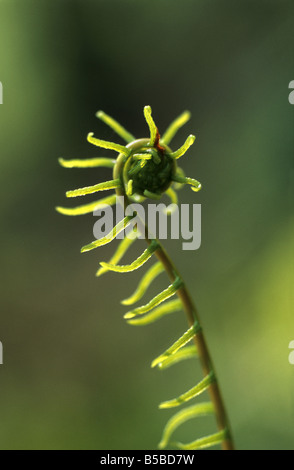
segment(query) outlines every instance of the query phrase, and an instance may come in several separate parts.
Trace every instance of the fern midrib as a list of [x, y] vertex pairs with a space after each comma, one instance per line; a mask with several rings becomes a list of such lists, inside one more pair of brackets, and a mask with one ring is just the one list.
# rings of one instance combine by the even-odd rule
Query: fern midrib
[[[222, 448], [225, 450], [233, 450], [234, 447], [230, 431], [230, 427], [217, 379], [216, 378], [215, 371], [206, 341], [202, 329], [198, 334], [193, 337], [195, 344], [197, 348], [204, 376], [205, 376], [212, 372], [214, 373], [215, 379], [213, 383], [209, 386], [208, 391], [215, 410], [216, 419], [219, 430], [227, 429], [228, 433], [228, 437], [222, 443]], [[177, 294], [181, 301], [187, 317], [188, 323], [190, 327], [197, 321], [200, 324], [199, 314], [185, 285], [182, 277], [165, 250], [158, 240], [159, 246], [155, 253], [155, 255], [163, 265], [168, 276], [172, 283], [178, 276], [182, 281], [182, 286], [177, 290]], [[146, 241], [149, 245], [152, 241], [147, 237]], [[146, 236], [148, 231], [146, 224]]]
[[[226, 431], [226, 438], [222, 440], [221, 444], [222, 450], [234, 450], [234, 446], [228, 418], [223, 401], [212, 361], [206, 341], [202, 329], [193, 338], [196, 347], [198, 351], [199, 357], [203, 372], [204, 377], [212, 373], [214, 376], [214, 381], [209, 385], [208, 390], [209, 395], [214, 407], [215, 411], [216, 420], [219, 431]], [[172, 284], [178, 277], [182, 282], [181, 286], [176, 293], [180, 300], [186, 313], [188, 323], [190, 328], [197, 322], [200, 324], [199, 314], [185, 285], [183, 278], [160, 242], [156, 239], [158, 246], [154, 253], [157, 258], [162, 264]], [[124, 191], [123, 186], [116, 188], [116, 195], [124, 197], [124, 209], [126, 209], [130, 202]], [[122, 158], [114, 168], [113, 176], [115, 180], [119, 176], [120, 167], [124, 162]], [[155, 240], [148, 237], [149, 232], [148, 225], [144, 222], [145, 232], [145, 240], [149, 246]]]

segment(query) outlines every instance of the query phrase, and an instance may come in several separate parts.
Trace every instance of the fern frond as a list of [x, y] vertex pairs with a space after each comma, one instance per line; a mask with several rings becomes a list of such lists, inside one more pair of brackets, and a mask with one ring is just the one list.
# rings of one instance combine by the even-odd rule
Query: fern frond
[[143, 160], [142, 164], [143, 162], [145, 165], [145, 160], [151, 160], [153, 158], [152, 154], [148, 153], [134, 153], [136, 154], [132, 154], [134, 155], [132, 156], [134, 160]]
[[76, 159], [66, 160], [62, 158], [59, 158], [58, 162], [59, 160], [60, 165], [66, 168], [89, 168], [100, 167], [113, 168], [117, 160], [113, 159], [100, 157], [101, 158], [81, 159]]
[[66, 197], [70, 198], [71, 197], [75, 197], [82, 196], [105, 190], [114, 189], [121, 187], [121, 183], [119, 179], [114, 179], [116, 180], [112, 180], [105, 182], [99, 183], [95, 185], [87, 187], [77, 189], [68, 191], [66, 193]]
[[110, 127], [124, 140], [128, 143], [129, 143], [135, 140], [135, 137], [130, 133], [120, 124], [114, 119], [112, 117], [108, 115], [104, 112], [100, 110], [96, 114], [97, 117]]
[[130, 150], [126, 147], [115, 143], [106, 141], [93, 137], [94, 133], [89, 133], [87, 137], [87, 140], [92, 144], [99, 147], [107, 149], [116, 151], [116, 152], [124, 154], [126, 156], [130, 155]]
[[168, 145], [176, 134], [179, 129], [189, 120], [191, 115], [189, 111], [184, 111], [181, 115], [176, 118], [168, 127], [161, 138], [160, 141], [165, 144]]
[[152, 368], [160, 364], [161, 364], [168, 358], [175, 353], [181, 348], [187, 344], [195, 335], [201, 331], [201, 327], [199, 323], [199, 322], [196, 321], [177, 341], [162, 354], [155, 359], [153, 361], [151, 365]]
[[[179, 362], [195, 357], [200, 358], [205, 377], [195, 386], [175, 398], [161, 403], [159, 407], [165, 409], [176, 407], [196, 397], [209, 388], [212, 403], [199, 403], [182, 410], [169, 419], [165, 427], [159, 446], [160, 450], [167, 446], [174, 431], [182, 424], [191, 419], [202, 415], [215, 413], [219, 431], [186, 444], [178, 442], [173, 446], [185, 450], [205, 448], [221, 443], [224, 449], [234, 449], [224, 408], [210, 357], [194, 305], [178, 272], [158, 241], [148, 238], [148, 226], [143, 228], [148, 246], [139, 257], [129, 264], [122, 265], [118, 264], [135, 240], [139, 237], [139, 233], [123, 238], [109, 262], [100, 262], [100, 268], [95, 275], [99, 276], [108, 271], [125, 273], [134, 271], [143, 266], [154, 253], [158, 261], [147, 270], [139, 284], [131, 296], [121, 302], [125, 305], [132, 305], [143, 297], [152, 283], [164, 269], [168, 275], [171, 284], [156, 295], [147, 303], [128, 312], [124, 316], [129, 324], [138, 326], [150, 324], [176, 311], [184, 310], [187, 315], [190, 328], [164, 352], [152, 361], [151, 366], [160, 369], [165, 369]], [[113, 118], [102, 111], [98, 111], [97, 116], [126, 142], [125, 146], [95, 138], [91, 132], [86, 139], [93, 145], [118, 152], [117, 160], [102, 157], [89, 159], [75, 159], [69, 160], [59, 159], [59, 163], [65, 168], [91, 168], [104, 166], [113, 169], [113, 180], [108, 181], [91, 186], [68, 191], [65, 196], [70, 197], [82, 196], [105, 190], [115, 189], [117, 195], [124, 196], [125, 210], [132, 201], [142, 202], [145, 198], [160, 199], [164, 193], [171, 199], [169, 213], [176, 208], [178, 201], [177, 194], [174, 190], [188, 184], [195, 193], [201, 189], [201, 184], [195, 179], [185, 176], [183, 170], [177, 166], [177, 160], [186, 153], [195, 140], [195, 135], [190, 135], [179, 149], [173, 152], [168, 146], [175, 133], [190, 119], [190, 113], [186, 111], [173, 121], [161, 138], [152, 116], [151, 106], [145, 106], [144, 114], [150, 133], [150, 138], [137, 139]], [[115, 204], [115, 195], [97, 201], [72, 208], [56, 207], [58, 212], [68, 215], [80, 215], [89, 213], [100, 207]], [[136, 213], [120, 221], [106, 236], [83, 247], [80, 251], [85, 252], [109, 243], [128, 226]], [[167, 300], [177, 293], [177, 300]], [[193, 339], [195, 344], [187, 345]]]
[[[122, 258], [127, 251], [129, 249], [136, 239], [136, 238], [125, 237], [119, 244], [119, 246], [110, 260], [108, 264], [112, 265], [116, 265]], [[105, 273], [109, 270], [108, 268], [104, 266], [105, 267], [100, 267], [98, 271], [96, 272], [96, 276], [98, 277]]]
[[201, 188], [202, 187], [201, 183], [196, 180], [192, 178], [186, 177], [178, 174], [173, 177], [173, 181], [174, 181], [181, 184], [188, 184], [192, 186], [191, 188], [194, 192], [198, 192]]
[[145, 106], [144, 109], [144, 115], [147, 123], [149, 127], [150, 133], [150, 145], [153, 146], [156, 140], [157, 130], [157, 128], [155, 124], [151, 115], [151, 107], [149, 106]]
[[174, 399], [163, 402], [159, 405], [159, 408], [169, 408], [178, 406], [187, 401], [188, 401], [204, 392], [213, 382], [215, 379], [214, 374], [211, 370], [211, 372], [195, 386], [186, 392], [182, 394], [178, 397]]
[[70, 216], [83, 215], [94, 212], [95, 210], [100, 209], [107, 206], [111, 206], [116, 203], [116, 198], [115, 194], [110, 196], [106, 197], [97, 201], [72, 208], [58, 207], [56, 207], [56, 209], [59, 213]]
[[169, 197], [171, 201], [171, 203], [176, 204], [178, 204], [178, 198], [177, 194], [172, 188], [168, 188], [168, 191], [167, 189], [166, 193]]
[[216, 445], [220, 444], [224, 441], [229, 438], [229, 433], [227, 429], [225, 429], [218, 432], [202, 438], [200, 438], [188, 444], [184, 444], [176, 442], [174, 445], [183, 450], [195, 450], [202, 449]]
[[139, 284], [133, 295], [128, 298], [121, 301], [122, 305], [131, 305], [133, 304], [142, 298], [146, 292], [148, 288], [157, 276], [164, 271], [164, 268], [160, 262], [157, 262], [146, 272]]
[[81, 248], [81, 253], [83, 253], [94, 249], [101, 246], [105, 245], [109, 243], [121, 232], [127, 227], [129, 223], [133, 218], [133, 216], [127, 216], [121, 221], [104, 237], [98, 240], [96, 240], [85, 246]]
[[159, 246], [157, 241], [153, 240], [147, 249], [145, 249], [143, 253], [135, 260], [130, 264], [128, 265], [115, 265], [110, 263], [104, 262], [100, 262], [101, 266], [106, 268], [111, 271], [124, 273], [133, 271], [139, 268], [149, 260], [149, 259], [158, 248], [158, 246]]
[[151, 199], [159, 200], [161, 198], [161, 194], [160, 193], [156, 193], [148, 190], [144, 190], [144, 196]]
[[197, 349], [195, 345], [190, 345], [192, 346], [187, 346], [182, 348], [170, 356], [165, 358], [164, 362], [158, 363], [157, 367], [162, 370], [167, 368], [181, 361], [195, 357], [195, 356], [198, 357], [198, 353]]
[[180, 411], [171, 417], [167, 423], [163, 431], [162, 439], [158, 445], [159, 449], [165, 448], [168, 444], [172, 435], [178, 427], [189, 420], [200, 416], [212, 414], [214, 413], [214, 408], [211, 402], [203, 402], [186, 408]]
[[[133, 318], [127, 321], [128, 324], [142, 326], [152, 323], [158, 320], [164, 316], [172, 313], [176, 311], [182, 310], [182, 305], [181, 300], [178, 299], [167, 302], [165, 302], [158, 307], [153, 309], [152, 311], [142, 317]], [[166, 360], [164, 364], [168, 361]], [[159, 366], [160, 368], [160, 363]]]
[[123, 318], [129, 319], [134, 317], [134, 316], [143, 314], [151, 310], [175, 294], [177, 290], [181, 288], [182, 284], [183, 284], [181, 279], [177, 277], [173, 283], [166, 289], [161, 292], [157, 295], [145, 305], [144, 305], [126, 313]]
[[189, 135], [185, 142], [177, 151], [170, 153], [170, 157], [177, 159], [184, 155], [192, 144], [193, 144], [195, 140], [195, 136], [193, 135]]

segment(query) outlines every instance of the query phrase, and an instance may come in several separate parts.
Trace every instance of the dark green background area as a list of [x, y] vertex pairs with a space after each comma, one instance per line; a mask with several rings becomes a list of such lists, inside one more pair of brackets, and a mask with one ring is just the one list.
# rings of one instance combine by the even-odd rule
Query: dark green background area
[[[288, 83], [294, 79], [293, 41], [294, 1], [157, 0], [0, 1], [0, 78], [4, 91], [0, 114], [1, 299], [0, 336], [4, 351], [4, 364], [0, 366], [0, 449], [155, 449], [171, 411], [157, 410], [158, 402], [174, 397], [191, 387], [202, 377], [198, 366], [192, 361], [161, 372], [149, 368], [152, 360], [174, 341], [188, 327], [181, 312], [145, 328], [127, 325], [122, 317], [126, 310], [120, 303], [136, 286], [140, 272], [122, 275], [114, 273], [94, 278], [100, 261], [110, 259], [116, 243], [82, 255], [79, 248], [93, 239], [93, 215], [69, 218], [54, 212], [55, 205], [77, 205], [65, 199], [65, 191], [111, 179], [110, 170], [68, 170], [60, 167], [56, 159], [115, 155], [87, 144], [86, 135], [91, 131], [104, 140], [122, 141], [94, 115], [99, 108], [113, 116], [138, 138], [148, 135], [142, 107], [149, 104], [161, 133], [182, 110], [189, 109], [193, 116], [172, 142], [176, 150], [192, 132], [197, 140], [180, 162], [186, 174], [201, 181], [203, 188], [197, 195], [187, 187], [180, 191], [180, 203], [202, 204], [202, 245], [198, 251], [183, 251], [181, 240], [165, 241], [197, 305], [214, 361], [238, 449], [294, 449], [294, 366], [289, 364], [289, 342], [294, 339], [293, 302], [293, 197], [293, 107], [288, 103]], [[178, 430], [175, 437], [183, 442], [193, 440], [215, 429], [210, 418], [192, 421]], [[146, 300], [167, 284], [163, 278], [147, 293]], [[143, 240], [125, 260], [135, 259], [144, 246]]]

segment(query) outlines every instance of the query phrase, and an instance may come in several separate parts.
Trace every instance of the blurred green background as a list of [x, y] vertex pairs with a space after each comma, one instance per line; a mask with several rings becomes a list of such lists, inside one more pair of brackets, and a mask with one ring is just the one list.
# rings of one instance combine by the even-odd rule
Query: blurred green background
[[[202, 203], [202, 246], [197, 252], [182, 251], [180, 240], [165, 243], [194, 297], [214, 361], [238, 449], [294, 449], [294, 366], [289, 364], [289, 342], [294, 339], [293, 302], [293, 219], [289, 216], [293, 206], [293, 108], [288, 101], [288, 84], [293, 77], [293, 51], [294, 1], [146, 0], [0, 1], [0, 78], [5, 93], [0, 107], [1, 189], [1, 299], [0, 340], [3, 344], [4, 364], [0, 366], [0, 449], [156, 449], [163, 427], [172, 412], [157, 409], [158, 403], [191, 388], [202, 375], [192, 361], [161, 372], [150, 369], [150, 362], [186, 329], [185, 316], [180, 313], [143, 328], [128, 326], [122, 318], [126, 310], [120, 303], [135, 287], [139, 273], [124, 275], [114, 273], [94, 278], [100, 260], [108, 260], [115, 249], [114, 243], [81, 256], [79, 248], [93, 239], [93, 215], [71, 218], [55, 213], [54, 206], [71, 204], [64, 191], [109, 179], [109, 170], [67, 170], [58, 166], [57, 157], [69, 158], [113, 155], [88, 145], [86, 135], [91, 131], [104, 140], [121, 140], [94, 116], [99, 108], [113, 116], [139, 138], [148, 135], [142, 106], [151, 104], [155, 121], [161, 131], [186, 108], [192, 112], [192, 119], [175, 137], [172, 148], [177, 149], [189, 133], [196, 133], [196, 142], [180, 163], [186, 174], [201, 181], [204, 189], [195, 195], [188, 187], [180, 192], [181, 203]], [[189, 422], [174, 436], [185, 442], [216, 429], [210, 419]], [[134, 259], [142, 245], [125, 259]], [[166, 284], [162, 278], [153, 293]]]

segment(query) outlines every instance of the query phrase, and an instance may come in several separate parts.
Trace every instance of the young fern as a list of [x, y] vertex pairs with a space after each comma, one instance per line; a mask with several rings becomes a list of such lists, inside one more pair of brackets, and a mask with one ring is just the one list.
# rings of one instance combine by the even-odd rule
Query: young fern
[[[164, 369], [184, 360], [196, 357], [201, 361], [204, 377], [194, 387], [177, 397], [160, 404], [159, 408], [170, 408], [177, 407], [193, 399], [208, 389], [211, 401], [196, 404], [183, 409], [174, 415], [167, 423], [159, 445], [160, 449], [170, 446], [186, 450], [206, 448], [219, 444], [226, 450], [233, 450], [233, 443], [228, 421], [213, 366], [204, 337], [197, 312], [181, 276], [159, 241], [150, 236], [147, 224], [143, 228], [145, 239], [148, 245], [141, 255], [128, 265], [118, 264], [139, 235], [139, 229], [132, 231], [132, 235], [122, 239], [116, 251], [109, 262], [100, 262], [101, 267], [95, 275], [99, 276], [109, 271], [125, 273], [138, 269], [154, 255], [157, 260], [144, 275], [137, 288], [130, 297], [121, 302], [125, 305], [132, 305], [140, 300], [156, 277], [165, 271], [170, 279], [170, 285], [146, 304], [128, 311], [124, 317], [130, 325], [144, 325], [152, 323], [173, 312], [182, 310], [186, 312], [189, 325], [189, 329], [165, 351], [152, 362], [151, 366]], [[146, 198], [159, 199], [165, 193], [173, 203], [177, 204], [177, 196], [175, 190], [185, 184], [191, 185], [192, 191], [200, 191], [201, 185], [197, 180], [185, 176], [177, 164], [177, 160], [184, 155], [196, 138], [191, 134], [179, 149], [173, 152], [168, 145], [176, 133], [190, 118], [190, 113], [186, 111], [173, 121], [161, 138], [153, 119], [150, 106], [145, 106], [144, 115], [151, 135], [147, 138], [137, 139], [112, 118], [100, 110], [96, 116], [112, 128], [127, 144], [121, 145], [95, 138], [91, 132], [88, 136], [88, 141], [98, 147], [114, 150], [119, 154], [116, 160], [104, 158], [98, 158], [79, 160], [69, 160], [59, 159], [60, 164], [67, 168], [90, 168], [102, 166], [113, 169], [113, 178], [106, 182], [66, 192], [67, 197], [82, 196], [104, 190], [115, 189], [116, 194], [91, 203], [72, 208], [56, 207], [57, 211], [66, 215], [78, 215], [90, 213], [96, 209], [115, 204], [116, 196], [122, 196], [126, 210], [133, 201], [142, 201]], [[212, 434], [186, 444], [170, 442], [175, 430], [186, 421], [199, 416], [215, 414], [218, 431]], [[94, 241], [82, 248], [82, 252], [89, 251], [112, 241], [117, 235], [128, 227], [135, 215], [126, 217], [117, 224], [106, 237]], [[176, 294], [178, 299], [171, 300]]]

